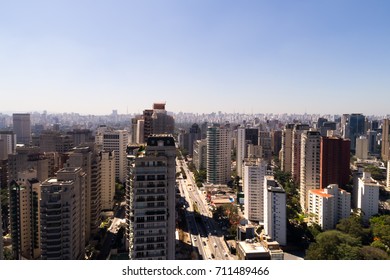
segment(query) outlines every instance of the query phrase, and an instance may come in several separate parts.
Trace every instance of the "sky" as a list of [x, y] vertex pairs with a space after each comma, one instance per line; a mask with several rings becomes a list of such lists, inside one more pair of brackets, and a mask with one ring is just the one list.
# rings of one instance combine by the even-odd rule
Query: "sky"
[[156, 102], [166, 102], [166, 110], [174, 112], [210, 113], [219, 111], [233, 113], [303, 113], [322, 114], [361, 113], [369, 115], [382, 115], [390, 113], [390, 0], [328, 0], [324, 1], [304, 0], [235, 0], [111, 0], [74, 0], [22, 1], [0, 1], [0, 112], [29, 112], [46, 110], [50, 112], [76, 112], [82, 114], [110, 114], [114, 108], [120, 113], [139, 113]]

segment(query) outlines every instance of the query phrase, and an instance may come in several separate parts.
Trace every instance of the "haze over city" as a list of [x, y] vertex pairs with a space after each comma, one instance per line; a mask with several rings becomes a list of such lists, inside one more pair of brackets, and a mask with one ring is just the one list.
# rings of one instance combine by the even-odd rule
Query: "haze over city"
[[139, 113], [157, 100], [167, 102], [172, 112], [291, 113], [341, 114], [347, 112], [358, 112], [368, 115], [384, 115], [388, 113], [387, 105], [390, 101], [388, 77], [390, 72], [390, 38], [388, 34], [390, 2], [386, 1], [199, 1], [54, 1], [10, 1], [2, 4], [0, 20], [0, 75], [1, 111], [16, 112], [48, 111], [53, 112], [76, 112], [82, 114], [110, 114], [114, 107], [120, 113]]

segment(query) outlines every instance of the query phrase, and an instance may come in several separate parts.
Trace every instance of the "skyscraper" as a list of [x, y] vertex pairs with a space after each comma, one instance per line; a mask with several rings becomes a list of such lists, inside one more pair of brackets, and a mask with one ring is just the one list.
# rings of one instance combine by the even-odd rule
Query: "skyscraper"
[[127, 161], [127, 154], [128, 136], [128, 132], [125, 130], [117, 130], [107, 129], [102, 133], [103, 149], [106, 151], [115, 151], [115, 173], [116, 179], [124, 183], [126, 179]]
[[236, 157], [237, 171], [237, 175], [241, 177], [243, 176], [243, 170], [242, 172], [244, 158], [245, 159], [247, 156], [248, 144], [258, 145], [258, 129], [256, 128], [249, 128], [239, 127], [237, 131], [237, 148]]
[[30, 114], [15, 114], [17, 113], [13, 114], [13, 131], [15, 132], [18, 145], [19, 144], [26, 144], [26, 145], [30, 144], [31, 140], [31, 125]]
[[243, 180], [244, 202], [244, 215], [246, 219], [260, 223], [264, 223], [264, 178], [266, 174], [267, 164], [265, 160], [257, 158], [258, 159], [248, 159], [244, 161], [243, 174]]
[[171, 260], [175, 258], [175, 180], [176, 167], [175, 164], [176, 153], [175, 142], [173, 137], [169, 135], [152, 135], [148, 137], [147, 144], [144, 150], [139, 150], [134, 162], [130, 162], [126, 193], [127, 203], [127, 219], [128, 229], [127, 236], [129, 243], [129, 258], [132, 260], [150, 259], [151, 260]]
[[207, 128], [207, 182], [215, 184], [226, 184], [230, 180], [231, 172], [231, 133], [230, 128], [221, 126], [216, 124]]
[[273, 176], [266, 176], [264, 180], [264, 228], [265, 232], [272, 240], [276, 241], [281, 245], [287, 245], [287, 229], [286, 206], [286, 194], [282, 186], [278, 182], [274, 180]]
[[189, 155], [193, 155], [193, 152], [194, 142], [201, 139], [201, 131], [199, 125], [196, 123], [195, 123], [190, 127], [188, 137], [188, 151]]
[[320, 187], [325, 188], [331, 184], [336, 184], [343, 188], [349, 182], [350, 170], [350, 140], [337, 137], [321, 137], [320, 158]]
[[115, 185], [115, 151], [109, 152], [102, 151], [100, 154], [101, 158], [101, 209], [112, 209], [114, 205]]
[[390, 160], [390, 121], [389, 119], [385, 119], [383, 122], [382, 129], [382, 139], [381, 154], [382, 160], [386, 161]]
[[307, 131], [302, 134], [301, 145], [301, 163], [300, 186], [300, 203], [303, 211], [307, 213], [308, 207], [308, 191], [311, 189], [316, 189], [320, 188], [320, 145], [321, 137], [320, 132], [316, 131]]
[[309, 130], [309, 125], [305, 124], [296, 124], [294, 127], [292, 137], [292, 159], [291, 157], [292, 163], [292, 177], [295, 182], [299, 182], [300, 178], [301, 156], [301, 136], [303, 132]]
[[[4, 251], [3, 246], [3, 227], [2, 214], [1, 199], [0, 201], [0, 260], [3, 260], [4, 258], [3, 249]], [[1, 187], [1, 182], [0, 185]]]
[[351, 142], [351, 150], [355, 152], [356, 146], [356, 139], [360, 136], [365, 134], [365, 119], [364, 115], [360, 114], [351, 114], [349, 117], [349, 130]]
[[84, 145], [74, 148], [72, 152], [69, 154], [69, 158], [67, 162], [67, 167], [78, 168], [82, 168], [82, 170], [85, 174], [84, 192], [85, 202], [85, 219], [84, 217], [85, 225], [85, 240], [88, 241], [91, 236], [97, 233], [100, 223], [101, 201], [101, 155], [94, 149], [93, 144], [89, 145]]
[[65, 168], [58, 171], [57, 177], [51, 178], [41, 184], [40, 217], [41, 227], [40, 225], [41, 246], [42, 254], [41, 258], [45, 260], [77, 260], [85, 258], [85, 199], [84, 195], [85, 175], [81, 168]]
[[281, 170], [285, 172], [292, 172], [292, 150], [293, 134], [294, 124], [287, 124], [284, 129], [282, 133], [282, 145], [280, 153]]
[[150, 135], [155, 134], [174, 134], [174, 118], [167, 114], [165, 107], [166, 103], [153, 103], [153, 109], [148, 109], [144, 110], [143, 114], [144, 126], [144, 143]]
[[16, 145], [17, 141], [16, 138], [16, 134], [12, 131], [0, 131], [0, 160], [4, 160], [8, 159], [8, 155], [10, 154], [14, 154], [16, 151]]
[[37, 171], [30, 170], [23, 172], [19, 172], [19, 177], [17, 181], [12, 181], [9, 188], [10, 202], [10, 223], [12, 243], [13, 257], [15, 259], [37, 259], [41, 256], [40, 239], [40, 211], [39, 207], [40, 193], [40, 182], [36, 179]]

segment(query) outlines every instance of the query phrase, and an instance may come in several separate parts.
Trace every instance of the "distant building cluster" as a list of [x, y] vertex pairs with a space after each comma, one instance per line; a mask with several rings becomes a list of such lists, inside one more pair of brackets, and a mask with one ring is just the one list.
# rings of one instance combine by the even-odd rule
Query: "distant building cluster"
[[[107, 215], [116, 218], [113, 213], [122, 213], [123, 237], [120, 241], [125, 249], [127, 258], [133, 260], [156, 260], [175, 259], [177, 221], [177, 189], [176, 178], [181, 171], [176, 169], [176, 156], [182, 154], [197, 175], [204, 174], [203, 181], [198, 182], [212, 208], [227, 205], [238, 207], [242, 223], [237, 227], [237, 259], [283, 259], [283, 247], [287, 245], [287, 189], [272, 176], [277, 168], [289, 176], [290, 183], [298, 185], [299, 205], [308, 224], [317, 224], [324, 230], [334, 229], [339, 221], [350, 216], [352, 212], [359, 213], [365, 222], [380, 212], [380, 188], [390, 189], [390, 119], [366, 117], [362, 114], [346, 114], [339, 116], [295, 115], [248, 115], [216, 113], [208, 114], [168, 113], [165, 103], [154, 103], [152, 109], [145, 109], [140, 115], [120, 115], [115, 109], [110, 116], [83, 116], [76, 114], [25, 113], [8, 116], [0, 114], [0, 189], [8, 195], [8, 201], [0, 200], [0, 259], [4, 259], [8, 247], [12, 259], [82, 259], [100, 256], [106, 258], [111, 254], [110, 247], [100, 242], [112, 236], [108, 233], [102, 233], [107, 223]], [[386, 180], [374, 180], [374, 174], [363, 168], [369, 165], [386, 172]], [[122, 194], [124, 201], [116, 200]]]

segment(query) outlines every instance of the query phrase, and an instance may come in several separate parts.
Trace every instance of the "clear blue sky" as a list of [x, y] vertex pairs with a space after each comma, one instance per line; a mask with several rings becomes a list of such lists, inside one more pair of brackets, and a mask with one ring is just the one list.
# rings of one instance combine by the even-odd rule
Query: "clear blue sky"
[[35, 0], [17, 1], [3, 1], [0, 8], [0, 111], [25, 111], [76, 112], [84, 114], [109, 114], [113, 108], [122, 113], [140, 112], [156, 101], [167, 101], [167, 110], [177, 112], [210, 112], [214, 111], [256, 113], [342, 113], [361, 112], [365, 114], [390, 114], [390, 0], [361, 1], [357, 0], [270, 0], [266, 1], [192, 0], [83, 1]]

